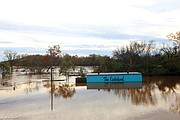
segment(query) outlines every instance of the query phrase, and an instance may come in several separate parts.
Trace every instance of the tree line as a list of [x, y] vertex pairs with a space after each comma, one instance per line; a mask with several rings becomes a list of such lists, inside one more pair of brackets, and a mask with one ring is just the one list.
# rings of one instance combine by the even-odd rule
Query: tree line
[[94, 54], [90, 54], [89, 56], [80, 57], [76, 55], [72, 56], [68, 54], [61, 54], [60, 48], [59, 44], [49, 48], [46, 55], [18, 55], [17, 53], [10, 51], [5, 51], [4, 53], [7, 59], [5, 62], [1, 62], [1, 66], [6, 65], [11, 67], [13, 66], [22, 67], [31, 72], [36, 73], [48, 72], [51, 66], [60, 66], [60, 71], [66, 70], [73, 68], [73, 66], [94, 66], [94, 72], [119, 72], [136, 71], [140, 72], [145, 75], [180, 75], [180, 31], [175, 34], [169, 33], [168, 38], [172, 40], [173, 44], [172, 46], [164, 46], [158, 47], [154, 41], [145, 42], [145, 41], [142, 42], [132, 41], [129, 45], [123, 46], [112, 51], [112, 56], [103, 56]]

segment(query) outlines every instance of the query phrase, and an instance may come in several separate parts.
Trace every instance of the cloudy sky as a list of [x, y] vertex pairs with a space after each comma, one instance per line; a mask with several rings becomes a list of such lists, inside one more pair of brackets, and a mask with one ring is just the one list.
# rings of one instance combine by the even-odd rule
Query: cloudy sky
[[44, 54], [49, 46], [56, 44], [59, 44], [63, 53], [82, 55], [88, 55], [94, 53], [104, 55], [112, 55], [113, 50], [134, 40], [139, 41], [146, 41], [153, 40], [162, 43], [169, 42], [166, 37], [166, 35], [180, 30], [180, 0], [0, 0], [0, 54], [2, 58], [3, 51], [9, 49], [21, 53], [33, 54], [38, 53]]

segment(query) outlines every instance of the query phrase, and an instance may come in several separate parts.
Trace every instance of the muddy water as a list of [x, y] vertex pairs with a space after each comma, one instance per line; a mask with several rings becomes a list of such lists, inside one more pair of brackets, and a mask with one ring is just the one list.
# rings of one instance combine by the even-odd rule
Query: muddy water
[[[102, 88], [100, 84], [98, 89], [97, 86], [93, 88], [92, 85], [90, 89], [90, 87], [84, 84], [75, 84], [75, 77], [70, 77], [69, 81], [55, 81], [51, 86], [51, 82], [46, 81], [50, 79], [50, 75], [22, 75], [19, 73], [15, 72], [12, 77], [4, 79], [0, 79], [1, 84], [0, 87], [0, 120], [53, 120], [60, 120], [58, 119], [67, 120], [124, 120], [167, 120], [180, 120], [180, 77], [143, 77], [143, 82], [140, 84], [112, 84]], [[64, 77], [59, 77], [58, 75], [54, 75], [54, 79], [64, 79]], [[119, 88], [116, 86], [120, 86]]]

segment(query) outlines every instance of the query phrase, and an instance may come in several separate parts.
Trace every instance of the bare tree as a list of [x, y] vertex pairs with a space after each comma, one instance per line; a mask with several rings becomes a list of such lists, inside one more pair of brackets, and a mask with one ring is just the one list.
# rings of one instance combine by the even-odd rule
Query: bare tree
[[52, 68], [54, 61], [55, 56], [56, 57], [60, 57], [59, 56], [61, 52], [60, 47], [59, 45], [52, 45], [54, 46], [49, 46], [49, 47], [48, 51], [47, 51], [50, 56], [50, 61], [51, 75], [51, 82], [52, 80]]
[[55, 61], [54, 60], [55, 58], [59, 58], [59, 57], [61, 53], [60, 46], [58, 45], [54, 45], [52, 46], [48, 46], [48, 48], [49, 48], [47, 52], [50, 56], [50, 62], [51, 66], [53, 66]]
[[163, 46], [160, 51], [161, 51], [166, 54], [168, 58], [171, 58], [178, 53], [178, 47], [177, 46], [171, 47], [167, 45], [163, 44]]
[[172, 34], [167, 35], [168, 39], [175, 41], [174, 42], [174, 46], [177, 47], [179, 53], [180, 55], [180, 31], [176, 32], [176, 34], [170, 33]]
[[9, 50], [5, 50], [4, 53], [5, 57], [9, 63], [11, 68], [11, 72], [12, 70], [13, 63], [17, 56], [17, 52], [16, 52]]
[[48, 46], [49, 50], [48, 48], [48, 54], [49, 52], [50, 56], [54, 57], [60, 55], [61, 52], [60, 47], [59, 45], [55, 45], [51, 46]]

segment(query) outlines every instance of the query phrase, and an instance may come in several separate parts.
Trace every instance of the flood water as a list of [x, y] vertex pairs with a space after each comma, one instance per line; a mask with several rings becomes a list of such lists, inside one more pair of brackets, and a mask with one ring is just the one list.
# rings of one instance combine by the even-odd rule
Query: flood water
[[[4, 79], [0, 78], [0, 120], [68, 120], [180, 120], [180, 77], [143, 77], [143, 83], [136, 83], [124, 84], [126, 83], [97, 85], [76, 84], [75, 81], [75, 77], [70, 77], [68, 81], [54, 81], [52, 86], [50, 80], [50, 74], [40, 75], [23, 75], [18, 72], [14, 72], [12, 77]], [[54, 79], [65, 79], [55, 74]]]

